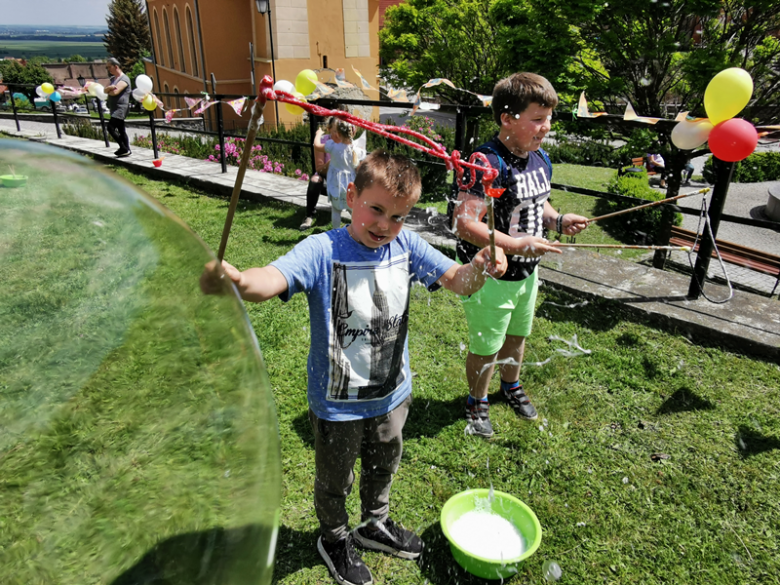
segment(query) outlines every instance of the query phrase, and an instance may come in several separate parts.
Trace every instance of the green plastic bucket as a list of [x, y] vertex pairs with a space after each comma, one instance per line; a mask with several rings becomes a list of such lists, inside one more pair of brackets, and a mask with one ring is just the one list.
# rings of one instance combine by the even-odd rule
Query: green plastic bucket
[[449, 542], [453, 557], [465, 570], [474, 575], [486, 579], [502, 579], [514, 575], [523, 561], [533, 555], [540, 545], [542, 534], [541, 526], [534, 512], [523, 502], [511, 495], [497, 491], [493, 492], [490, 510], [512, 523], [522, 536], [525, 544], [525, 551], [520, 556], [508, 559], [498, 560], [481, 557], [467, 551], [453, 540], [450, 530], [454, 522], [464, 514], [478, 508], [487, 510], [487, 500], [489, 496], [489, 489], [474, 489], [456, 494], [447, 501], [441, 512], [441, 527]]
[[4, 175], [0, 177], [0, 181], [4, 187], [14, 188], [22, 186], [26, 184], [28, 177], [23, 175]]

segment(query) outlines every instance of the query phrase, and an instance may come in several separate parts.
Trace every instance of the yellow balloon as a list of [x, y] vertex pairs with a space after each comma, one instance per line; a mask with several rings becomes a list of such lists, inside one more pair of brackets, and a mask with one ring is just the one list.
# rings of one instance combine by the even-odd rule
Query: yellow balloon
[[50, 83], [46, 82], [46, 83], [41, 84], [41, 89], [42, 89], [44, 93], [49, 94], [53, 93], [55, 90], [54, 86]]
[[148, 111], [154, 111], [157, 107], [157, 103], [151, 95], [146, 95], [142, 103], [143, 107]]
[[311, 69], [304, 69], [296, 76], [295, 86], [296, 90], [304, 95], [310, 95], [316, 88], [316, 84], [318, 80], [317, 74]]
[[[299, 115], [303, 113], [304, 109], [298, 106], [293, 104], [285, 103], [285, 107], [288, 112], [294, 115]], [[305, 96], [299, 92], [295, 92], [293, 95], [295, 98], [301, 101], [306, 102]]]
[[714, 77], [707, 86], [704, 97], [704, 106], [711, 123], [715, 125], [736, 116], [748, 103], [753, 93], [753, 82], [749, 73], [743, 69], [735, 67], [723, 70]]

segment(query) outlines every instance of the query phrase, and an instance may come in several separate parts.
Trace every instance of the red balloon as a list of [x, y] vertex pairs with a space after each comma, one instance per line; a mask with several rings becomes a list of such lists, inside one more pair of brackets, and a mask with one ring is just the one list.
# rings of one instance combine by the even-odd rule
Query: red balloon
[[758, 134], [754, 126], [746, 120], [738, 118], [732, 118], [716, 125], [709, 134], [708, 141], [710, 150], [719, 159], [728, 162], [738, 162], [749, 156], [754, 150], [758, 141]]

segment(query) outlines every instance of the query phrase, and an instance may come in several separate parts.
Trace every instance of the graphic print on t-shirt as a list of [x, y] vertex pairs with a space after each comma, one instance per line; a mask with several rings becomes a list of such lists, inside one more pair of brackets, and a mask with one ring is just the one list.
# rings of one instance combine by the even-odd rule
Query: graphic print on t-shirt
[[332, 270], [331, 317], [332, 321], [330, 344], [330, 374], [327, 394], [328, 400], [371, 400], [386, 397], [404, 382], [403, 357], [408, 325], [409, 282], [408, 255], [403, 255], [378, 265], [371, 263], [334, 263]]

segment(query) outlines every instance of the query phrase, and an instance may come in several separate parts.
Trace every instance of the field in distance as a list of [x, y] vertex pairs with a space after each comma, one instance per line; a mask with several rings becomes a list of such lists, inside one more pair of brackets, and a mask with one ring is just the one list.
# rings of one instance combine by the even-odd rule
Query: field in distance
[[19, 40], [11, 40], [1, 39], [0, 44], [0, 57], [29, 58], [41, 56], [45, 56], [54, 61], [69, 57], [75, 54], [81, 55], [89, 61], [104, 59], [108, 56], [105, 46], [102, 42], [70, 42]]

